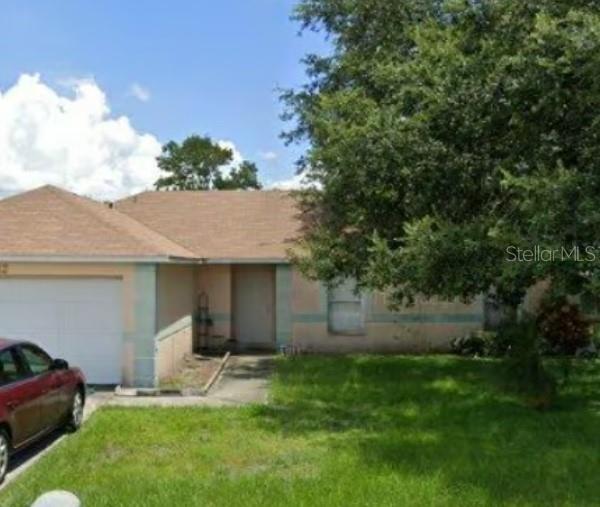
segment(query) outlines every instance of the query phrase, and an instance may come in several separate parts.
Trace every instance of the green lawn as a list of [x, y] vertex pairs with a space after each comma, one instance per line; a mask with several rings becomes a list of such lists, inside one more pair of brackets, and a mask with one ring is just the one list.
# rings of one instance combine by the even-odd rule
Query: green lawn
[[555, 409], [543, 414], [522, 407], [518, 401], [495, 387], [499, 363], [444, 357], [415, 358], [399, 357], [358, 357], [350, 358], [302, 358], [279, 361], [273, 389], [274, 404], [236, 409], [130, 409], [108, 408], [98, 411], [79, 434], [72, 436], [0, 494], [0, 506], [26, 506], [42, 491], [60, 487], [78, 493], [86, 506], [261, 506], [436, 505], [599, 505], [600, 499], [600, 363], [581, 363], [580, 372]]

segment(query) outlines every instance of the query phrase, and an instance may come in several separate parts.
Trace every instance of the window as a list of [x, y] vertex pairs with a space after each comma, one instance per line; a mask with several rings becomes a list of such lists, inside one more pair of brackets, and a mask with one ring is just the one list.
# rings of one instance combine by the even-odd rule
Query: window
[[356, 283], [352, 280], [347, 280], [337, 286], [329, 289], [328, 294], [328, 325], [330, 333], [353, 335], [361, 335], [365, 333], [365, 303], [364, 298], [361, 294], [356, 292]]
[[18, 362], [13, 349], [8, 349], [0, 352], [0, 386], [7, 385], [24, 377], [23, 371]]
[[35, 375], [46, 372], [50, 369], [53, 360], [43, 351], [37, 347], [29, 345], [22, 345], [21, 349], [25, 362], [29, 367], [30, 371]]

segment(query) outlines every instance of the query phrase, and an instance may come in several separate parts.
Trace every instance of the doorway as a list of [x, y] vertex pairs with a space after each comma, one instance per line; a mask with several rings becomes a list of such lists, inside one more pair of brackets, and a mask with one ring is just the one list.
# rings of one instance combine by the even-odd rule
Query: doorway
[[233, 316], [234, 336], [240, 349], [245, 350], [273, 350], [275, 346], [275, 270], [273, 265], [250, 264], [233, 266]]

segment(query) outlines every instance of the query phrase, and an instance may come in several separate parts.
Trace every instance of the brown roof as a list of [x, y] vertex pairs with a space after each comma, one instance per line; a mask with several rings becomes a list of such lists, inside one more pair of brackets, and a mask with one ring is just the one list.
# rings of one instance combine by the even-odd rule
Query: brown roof
[[298, 235], [300, 225], [294, 200], [289, 192], [279, 191], [180, 191], [162, 192], [145, 192], [114, 203], [116, 208], [164, 236], [192, 251], [197, 257], [223, 260], [284, 259], [293, 239]]
[[182, 246], [161, 235], [126, 215], [97, 201], [91, 200], [52, 186], [45, 186], [0, 201], [0, 256], [83, 256], [116, 257], [121, 256], [194, 258], [194, 254]]

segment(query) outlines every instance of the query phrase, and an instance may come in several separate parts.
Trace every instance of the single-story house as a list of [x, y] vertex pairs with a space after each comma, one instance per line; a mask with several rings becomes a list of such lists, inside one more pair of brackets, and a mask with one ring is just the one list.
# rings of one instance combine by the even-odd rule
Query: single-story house
[[336, 353], [357, 352], [422, 352], [447, 349], [451, 338], [482, 327], [484, 312], [481, 298], [470, 304], [441, 301], [422, 301], [396, 312], [389, 311], [384, 293], [356, 295], [348, 283], [329, 291], [323, 284], [307, 280], [289, 264], [285, 254], [301, 228], [293, 196], [283, 191], [144, 192], [113, 203], [102, 203], [49, 185], [0, 200], [0, 336], [35, 340], [52, 353], [82, 367], [91, 383], [121, 384], [131, 386], [153, 386], [173, 373], [183, 356], [192, 350], [193, 344], [210, 345], [211, 341], [232, 341], [238, 348], [276, 350], [286, 346], [310, 352]]

